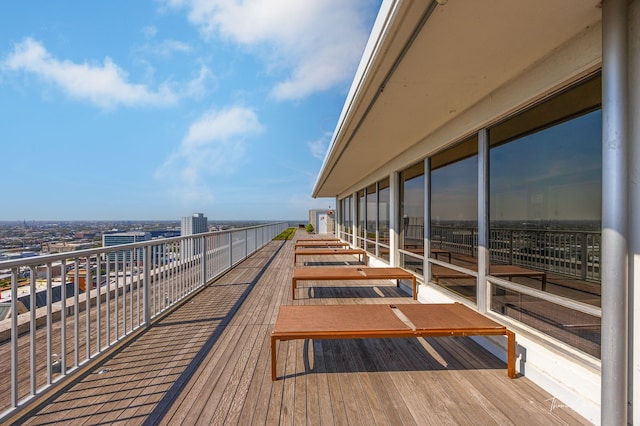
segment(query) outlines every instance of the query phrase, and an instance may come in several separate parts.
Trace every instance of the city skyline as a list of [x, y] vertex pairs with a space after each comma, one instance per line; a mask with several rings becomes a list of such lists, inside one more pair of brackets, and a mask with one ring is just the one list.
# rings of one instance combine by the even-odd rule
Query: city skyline
[[0, 220], [170, 220], [198, 210], [215, 220], [274, 220], [307, 216], [308, 209], [336, 207], [334, 199], [312, 199], [310, 194], [380, 3], [380, 0], [284, 2], [255, 1], [250, 3], [178, 1], [161, 0], [131, 3], [118, 1], [105, 3], [69, 2], [54, 4], [26, 1], [5, 6], [0, 21], [0, 107], [4, 115], [2, 130], [4, 167], [10, 183], [2, 185], [5, 203]]

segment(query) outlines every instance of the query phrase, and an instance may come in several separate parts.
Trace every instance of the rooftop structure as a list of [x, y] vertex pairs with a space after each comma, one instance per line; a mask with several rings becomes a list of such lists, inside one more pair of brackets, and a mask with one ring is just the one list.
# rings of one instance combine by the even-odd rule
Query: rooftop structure
[[[640, 353], [631, 343], [640, 341], [632, 294], [638, 283], [638, 269], [626, 261], [640, 254], [640, 193], [632, 178], [640, 161], [640, 129], [631, 118], [640, 115], [639, 3], [613, 0], [521, 2], [500, 1], [487, 2], [437, 1], [384, 1], [312, 193], [317, 197], [336, 197], [339, 237], [371, 252], [374, 265], [403, 267], [416, 273], [421, 283], [419, 293], [421, 302], [460, 301], [518, 330], [518, 346], [527, 354], [520, 371], [597, 424], [640, 424], [640, 394], [637, 390]], [[527, 276], [494, 275], [504, 265], [524, 268]]]
[[[440, 423], [475, 424], [482, 423], [572, 425], [584, 424], [585, 420], [525, 377], [508, 379], [504, 362], [481, 347], [470, 338], [456, 337], [348, 340], [288, 341], [278, 343], [277, 382], [271, 378], [269, 336], [281, 305], [372, 304], [414, 303], [408, 288], [398, 288], [392, 280], [372, 280], [363, 285], [337, 281], [316, 286], [312, 281], [299, 284], [296, 300], [291, 299], [291, 275], [295, 241], [267, 241], [264, 247], [213, 282], [201, 287], [183, 303], [163, 305], [151, 325], [114, 344], [115, 348], [107, 356], [94, 358], [83, 367], [86, 372], [64, 387], [62, 382], [44, 405], [33, 404], [12, 418], [30, 424], [60, 422], [151, 424], [318, 424], [327, 422], [341, 424], [433, 424]], [[128, 329], [130, 320], [138, 324], [136, 303], [127, 303], [122, 325]], [[187, 277], [202, 269], [198, 265], [192, 270], [183, 264], [177, 267]], [[102, 342], [116, 338], [115, 334], [102, 333]], [[79, 315], [80, 333], [86, 319], [82, 310]], [[181, 274], [170, 273], [174, 281], [182, 281]], [[153, 283], [171, 289], [167, 281]], [[53, 336], [55, 348], [59, 343], [57, 331]], [[91, 322], [95, 321], [97, 311], [91, 311]], [[28, 345], [21, 345], [20, 353], [28, 351]], [[152, 306], [165, 301], [152, 299]], [[112, 324], [118, 322], [112, 309]], [[297, 234], [306, 237], [307, 233], [300, 229]], [[44, 326], [37, 332], [45, 336]], [[129, 301], [129, 292], [122, 299]]]

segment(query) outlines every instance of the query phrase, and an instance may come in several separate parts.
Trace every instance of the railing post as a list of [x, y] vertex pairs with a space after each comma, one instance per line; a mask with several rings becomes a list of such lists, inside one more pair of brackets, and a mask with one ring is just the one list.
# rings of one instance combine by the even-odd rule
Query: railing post
[[587, 277], [589, 261], [588, 257], [589, 255], [588, 250], [587, 233], [580, 233], [580, 247], [581, 269], [581, 279], [586, 281]]
[[201, 286], [205, 286], [206, 285], [208, 281], [207, 270], [207, 237], [203, 235], [202, 240], [202, 251], [201, 274], [202, 277], [201, 282]]
[[91, 325], [91, 295], [92, 281], [91, 272], [90, 257], [86, 255], [85, 262], [85, 325], [86, 329], [85, 344], [85, 359], [90, 359], [91, 355], [91, 331], [90, 333]]
[[18, 355], [18, 304], [18, 279], [18, 269], [14, 267], [11, 271], [11, 405], [13, 409], [18, 406], [18, 366], [19, 362]]
[[229, 241], [229, 269], [233, 264], [233, 238], [232, 231], [228, 231]]
[[[46, 346], [47, 368], [47, 382], [46, 380], [47, 385], [51, 385], [53, 381], [52, 372], [52, 325], [53, 321], [52, 316], [52, 307], [53, 303], [52, 298], [52, 277], [51, 264], [49, 261], [46, 265], [46, 278], [47, 282], [46, 287], [46, 301], [47, 299], [46, 308]], [[99, 350], [99, 342], [97, 346]]]
[[[67, 355], [66, 356], [67, 326], [67, 307], [66, 303], [67, 299], [67, 288], [66, 281], [67, 283], [66, 270], [66, 260], [61, 261], [61, 300], [60, 323], [61, 324], [60, 331], [61, 344], [60, 345], [60, 357], [59, 359], [61, 364], [60, 371], [63, 376], [66, 375]], [[109, 311], [107, 309], [107, 315], [109, 315]]]
[[30, 278], [29, 276], [30, 284], [30, 306], [29, 310], [30, 320], [29, 356], [30, 374], [30, 395], [35, 395], [37, 391], [36, 374], [36, 331], [36, 322], [37, 318], [36, 313], [37, 309], [36, 302], [36, 291], [35, 268], [31, 265], [29, 268]]
[[514, 252], [513, 247], [514, 244], [513, 231], [511, 228], [509, 231], [509, 264], [512, 265], [513, 263], [513, 256]]
[[151, 285], [151, 269], [150, 265], [151, 261], [151, 245], [145, 245], [143, 248], [144, 263], [143, 288], [143, 302], [144, 322], [147, 327], [149, 327], [151, 323], [151, 293], [150, 289]]

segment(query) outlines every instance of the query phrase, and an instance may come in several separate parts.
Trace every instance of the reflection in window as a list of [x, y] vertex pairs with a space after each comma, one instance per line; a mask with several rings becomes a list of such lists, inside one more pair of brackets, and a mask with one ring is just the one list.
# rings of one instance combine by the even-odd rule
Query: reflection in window
[[401, 266], [407, 269], [422, 274], [423, 270], [424, 232], [424, 187], [425, 183], [424, 174], [424, 163], [421, 162], [401, 172], [400, 177], [400, 247], [406, 252], [401, 255]]
[[[476, 276], [439, 265], [432, 265], [431, 273], [432, 281], [435, 284], [461, 296], [475, 303], [477, 299], [477, 280]], [[477, 270], [477, 268], [469, 267], [469, 269]]]
[[568, 308], [534, 297], [526, 295], [497, 286], [493, 286], [491, 301], [491, 310], [508, 316], [541, 331], [550, 336], [579, 349], [599, 359], [601, 348], [600, 344], [601, 330], [600, 318]]
[[[602, 134], [602, 115], [600, 107], [600, 78], [594, 78], [512, 118], [489, 129], [490, 153], [490, 265], [514, 265], [527, 272], [512, 281], [535, 290], [548, 292], [596, 306], [600, 306], [600, 234], [601, 230]], [[491, 305], [493, 310], [527, 323], [590, 354], [599, 355], [599, 342], [590, 337], [600, 326], [592, 321], [584, 321], [584, 314], [568, 309], [561, 309], [539, 300], [530, 300], [516, 291], [500, 292], [495, 290]], [[578, 328], [567, 334], [565, 329], [587, 323], [584, 336]], [[543, 272], [547, 275], [545, 286], [532, 273]]]
[[346, 197], [340, 201], [341, 209], [342, 210], [341, 221], [341, 233], [340, 237], [348, 242], [352, 241], [351, 236], [352, 231], [351, 218], [351, 197]]
[[490, 152], [490, 226], [492, 263], [512, 264], [552, 273], [547, 290], [590, 303], [591, 295], [575, 288], [599, 287], [600, 210], [601, 204], [601, 111], [597, 110], [493, 148]]
[[390, 223], [389, 219], [390, 209], [390, 197], [389, 178], [386, 178], [378, 183], [378, 222], [379, 244], [379, 256], [383, 259], [389, 261], [390, 257], [389, 239], [390, 237]]
[[365, 191], [360, 189], [357, 194], [357, 237], [356, 246], [360, 248], [364, 248], [365, 229], [366, 209], [366, 204]]
[[376, 211], [377, 201], [376, 184], [374, 184], [369, 186], [366, 190], [366, 250], [375, 255], [376, 247]]
[[477, 180], [478, 172], [477, 135], [432, 157], [431, 162], [431, 258], [449, 262], [464, 267], [476, 266], [477, 261], [477, 199], [478, 189]]

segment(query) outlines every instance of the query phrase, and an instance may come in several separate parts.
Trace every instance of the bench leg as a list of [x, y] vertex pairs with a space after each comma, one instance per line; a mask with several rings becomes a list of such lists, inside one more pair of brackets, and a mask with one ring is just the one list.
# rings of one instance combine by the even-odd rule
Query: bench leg
[[277, 379], [276, 368], [277, 368], [276, 359], [276, 339], [272, 335], [271, 340], [271, 369], [272, 381], [276, 381]]
[[415, 275], [414, 276], [412, 281], [413, 287], [413, 299], [416, 300], [417, 300], [417, 283]]
[[507, 329], [506, 333], [508, 341], [507, 348], [507, 362], [508, 376], [511, 378], [515, 378], [517, 375], [515, 366], [516, 356], [516, 343], [515, 334]]
[[292, 300], [295, 300], [295, 291], [297, 287], [297, 282], [296, 278], [292, 278]]

